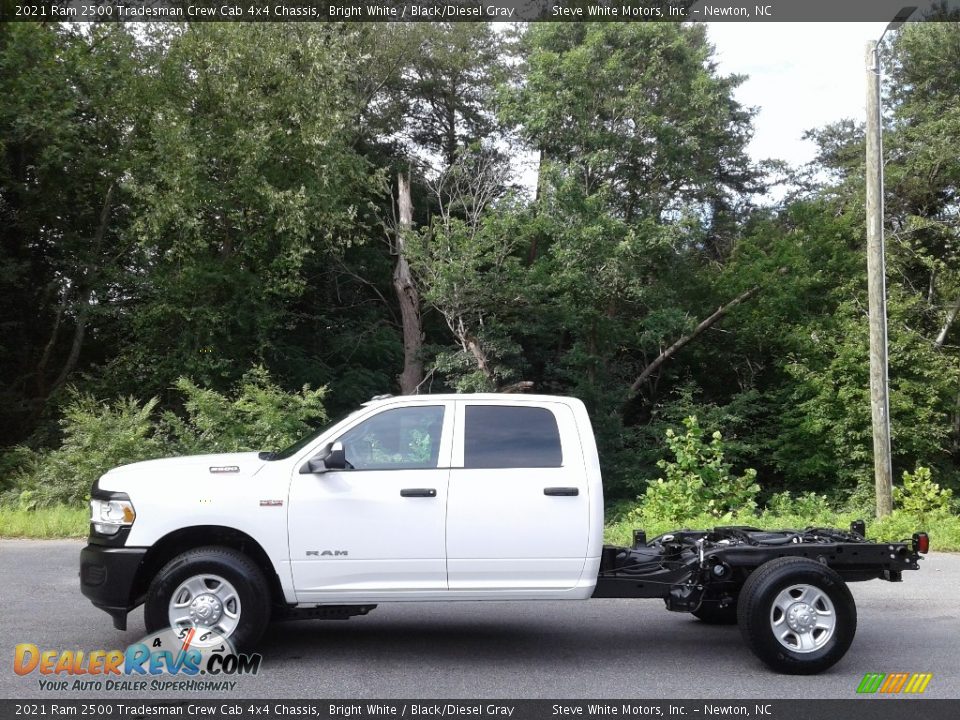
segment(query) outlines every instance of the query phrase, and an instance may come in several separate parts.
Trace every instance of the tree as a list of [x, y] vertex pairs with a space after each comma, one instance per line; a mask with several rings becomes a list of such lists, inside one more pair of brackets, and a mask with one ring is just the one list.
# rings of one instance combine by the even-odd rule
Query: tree
[[[147, 266], [136, 288], [137, 302], [131, 313], [135, 342], [119, 361], [136, 380], [160, 392], [182, 373], [219, 386], [235, 378], [249, 360], [271, 363], [280, 353], [279, 334], [297, 321], [292, 311], [318, 266], [363, 239], [367, 204], [384, 187], [379, 176], [354, 147], [354, 130], [347, 121], [356, 108], [345, 79], [344, 39], [337, 28], [305, 24], [241, 26], [194, 24], [174, 39], [157, 72], [158, 102], [149, 119], [128, 185], [140, 208], [130, 230], [145, 253]], [[319, 332], [308, 324], [302, 331]]]
[[492, 137], [498, 130], [493, 104], [495, 87], [507, 73], [504, 52], [505, 41], [489, 23], [431, 23], [417, 24], [409, 41], [415, 50], [395, 86], [405, 101], [403, 133], [408, 139], [412, 150], [428, 164], [441, 171], [453, 165], [462, 149]]
[[130, 212], [130, 198], [123, 183], [144, 113], [143, 78], [135, 69], [152, 63], [158, 47], [149, 33], [138, 40], [130, 29], [119, 26], [92, 26], [87, 33], [66, 26], [27, 24], [0, 26], [0, 90], [7, 99], [0, 110], [0, 262], [0, 310], [7, 341], [0, 355], [2, 373], [0, 425], [6, 437], [19, 438], [36, 424], [48, 401], [78, 369], [108, 354], [125, 299], [124, 280], [136, 258], [136, 249], [122, 231]]
[[[423, 380], [424, 336], [417, 279], [411, 272], [410, 239], [415, 217], [412, 186], [417, 179], [426, 186], [444, 183], [434, 179], [447, 177], [463, 156], [471, 154], [494, 134], [497, 128], [492, 106], [494, 88], [504, 72], [503, 43], [489, 23], [423, 23], [413, 27], [391, 26], [386, 47], [404, 46], [407, 52], [385, 51], [397, 61], [378, 65], [387, 71], [378, 85], [380, 99], [371, 105], [377, 118], [371, 125], [390, 129], [400, 141], [394, 151], [398, 172], [398, 195], [399, 223], [390, 223], [388, 229], [391, 251], [395, 255], [394, 290], [400, 307], [404, 349], [404, 368], [400, 376], [401, 393], [417, 392]], [[458, 340], [463, 348], [469, 348], [485, 376], [492, 377], [476, 337], [465, 341], [466, 330], [460, 330]], [[432, 189], [419, 212], [420, 219], [429, 217], [438, 194]], [[485, 155], [491, 155], [491, 143], [487, 141]], [[448, 315], [444, 314], [448, 327], [455, 328]]]
[[410, 256], [424, 289], [423, 296], [442, 316], [459, 347], [459, 355], [440, 357], [440, 366], [446, 366], [459, 390], [495, 390], [514, 376], [507, 368], [499, 366], [496, 355], [504, 337], [497, 338], [497, 318], [509, 314], [508, 307], [522, 295], [516, 283], [518, 264], [513, 252], [517, 246], [518, 226], [523, 215], [511, 199], [503, 197], [507, 169], [496, 153], [461, 151], [453, 164], [442, 173], [432, 185], [437, 211], [430, 226], [411, 239]]
[[522, 87], [506, 95], [505, 116], [520, 126], [520, 132], [542, 154], [541, 164], [575, 178], [588, 196], [606, 187], [611, 205], [625, 221], [681, 213], [691, 204], [706, 211], [702, 218], [718, 233], [724, 218], [757, 183], [744, 149], [751, 136], [750, 115], [732, 96], [742, 78], [717, 76], [703, 26], [666, 23], [546, 23], [533, 26], [523, 40], [526, 66]]
[[423, 380], [423, 366], [422, 351], [424, 338], [420, 314], [420, 296], [413, 278], [408, 257], [407, 240], [412, 230], [412, 217], [413, 213], [409, 175], [405, 175], [401, 171], [398, 175], [398, 197], [399, 223], [394, 233], [395, 253], [397, 257], [393, 277], [394, 288], [400, 305], [404, 350], [404, 367], [400, 377], [401, 394], [413, 394], [417, 392]]
[[505, 92], [505, 116], [519, 126], [519, 133], [541, 152], [538, 208], [551, 227], [537, 250], [559, 287], [555, 296], [567, 304], [566, 321], [576, 357], [589, 384], [615, 367], [622, 396], [659, 354], [689, 330], [689, 307], [711, 295], [709, 284], [697, 279], [703, 259], [723, 259], [732, 249], [731, 212], [745, 206], [757, 178], [743, 149], [751, 133], [749, 112], [738, 106], [732, 94], [740, 78], [717, 76], [703, 28], [651, 23], [537, 24], [524, 37], [525, 65], [521, 87]]

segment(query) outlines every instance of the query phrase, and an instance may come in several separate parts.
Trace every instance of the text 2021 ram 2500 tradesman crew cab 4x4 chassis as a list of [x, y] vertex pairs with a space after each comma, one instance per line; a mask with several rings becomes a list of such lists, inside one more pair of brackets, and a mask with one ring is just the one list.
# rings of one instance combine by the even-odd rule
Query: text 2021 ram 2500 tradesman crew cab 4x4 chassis
[[343, 618], [365, 614], [378, 603], [395, 601], [580, 600], [591, 598], [662, 598], [669, 610], [692, 613], [706, 623], [739, 623], [747, 644], [769, 666], [784, 673], [814, 673], [832, 665], [845, 654], [856, 632], [856, 608], [846, 582], [877, 578], [900, 582], [903, 570], [914, 570], [929, 544], [925, 533], [917, 533], [910, 542], [878, 543], [866, 542], [862, 522], [847, 531], [818, 528], [766, 531], [750, 527], [723, 527], [702, 531], [680, 530], [648, 540], [637, 530], [633, 547], [603, 546], [603, 491], [596, 445], [587, 411], [580, 401], [566, 397], [501, 395], [440, 395], [377, 398], [341, 421], [283, 451], [183, 457], [142, 462], [110, 470], [93, 486], [90, 541], [81, 554], [81, 591], [125, 630], [128, 612], [143, 602], [148, 631], [199, 632], [229, 638], [235, 647], [255, 644], [271, 617]]

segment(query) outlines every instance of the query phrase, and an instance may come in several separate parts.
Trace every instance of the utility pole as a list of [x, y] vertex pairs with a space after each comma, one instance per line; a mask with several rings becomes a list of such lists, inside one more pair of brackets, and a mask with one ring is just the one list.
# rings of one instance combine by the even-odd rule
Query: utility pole
[[420, 300], [418, 291], [412, 275], [406, 252], [406, 238], [412, 227], [412, 205], [409, 170], [406, 176], [402, 171], [398, 173], [398, 193], [399, 225], [396, 230], [394, 251], [397, 257], [393, 275], [393, 285], [400, 305], [404, 352], [404, 366], [399, 378], [400, 390], [402, 395], [417, 394], [423, 379], [422, 347], [424, 338], [420, 312]]
[[879, 42], [869, 41], [866, 48], [867, 98], [866, 117], [866, 184], [867, 258], [870, 356], [870, 380], [876, 503], [876, 513], [879, 518], [892, 512], [892, 485], [893, 479], [890, 432], [886, 295], [883, 223], [883, 184], [880, 87]]
[[866, 130], [866, 204], [868, 289], [870, 360], [870, 381], [876, 503], [877, 518], [892, 513], [892, 497], [893, 477], [890, 428], [887, 319], [884, 244], [884, 196], [882, 146], [881, 75], [880, 52], [881, 44], [886, 33], [901, 26], [917, 7], [907, 7], [900, 10], [884, 31], [879, 40], [867, 42], [865, 59], [867, 87]]

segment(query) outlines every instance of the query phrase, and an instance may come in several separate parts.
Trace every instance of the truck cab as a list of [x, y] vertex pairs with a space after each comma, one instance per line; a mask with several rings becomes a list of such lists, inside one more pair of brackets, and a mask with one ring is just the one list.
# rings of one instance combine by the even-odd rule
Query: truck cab
[[584, 598], [593, 593], [602, 546], [602, 487], [593, 436], [583, 404], [568, 398], [474, 396], [468, 398], [428, 397], [379, 400], [286, 460], [270, 460], [289, 483], [287, 514], [289, 573], [297, 603], [384, 601], [395, 599], [481, 599], [494, 594], [503, 599]]

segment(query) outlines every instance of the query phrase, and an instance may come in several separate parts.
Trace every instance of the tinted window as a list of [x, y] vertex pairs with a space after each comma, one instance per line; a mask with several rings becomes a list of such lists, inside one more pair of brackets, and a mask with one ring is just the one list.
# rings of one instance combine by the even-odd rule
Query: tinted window
[[465, 435], [464, 464], [466, 468], [508, 468], [558, 467], [562, 465], [562, 451], [557, 423], [554, 414], [547, 409], [534, 407], [480, 406], [466, 406], [465, 411]]
[[347, 462], [355, 469], [422, 469], [437, 468], [444, 410], [443, 406], [422, 406], [391, 409], [382, 412], [356, 426], [339, 438], [343, 445]]

